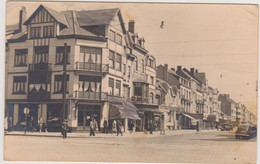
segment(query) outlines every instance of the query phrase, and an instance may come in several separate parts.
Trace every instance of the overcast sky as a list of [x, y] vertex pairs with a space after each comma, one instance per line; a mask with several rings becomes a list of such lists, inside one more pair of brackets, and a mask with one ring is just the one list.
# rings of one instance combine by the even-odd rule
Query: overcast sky
[[[145, 38], [146, 43], [145, 45], [149, 52], [156, 57], [157, 65], [167, 63], [171, 67], [175, 67], [180, 64], [188, 69], [192, 67], [196, 68], [201, 72], [206, 72], [210, 87], [218, 88], [221, 93], [228, 93], [236, 102], [240, 102], [244, 104], [252, 111], [256, 114], [256, 90], [258, 55], [258, 7], [253, 5], [195, 4], [177, 4], [169, 3], [165, 4], [131, 3], [105, 3], [61, 2], [50, 2], [46, 3], [32, 2], [7, 2], [6, 15], [6, 25], [13, 24], [18, 22], [18, 16], [21, 6], [25, 6], [29, 17], [36, 8], [41, 4], [46, 5], [58, 11], [71, 10], [88, 10], [108, 8], [120, 8], [127, 27], [128, 20], [135, 20], [136, 24], [136, 31], [140, 36]], [[164, 28], [160, 28], [161, 21], [164, 21]]]

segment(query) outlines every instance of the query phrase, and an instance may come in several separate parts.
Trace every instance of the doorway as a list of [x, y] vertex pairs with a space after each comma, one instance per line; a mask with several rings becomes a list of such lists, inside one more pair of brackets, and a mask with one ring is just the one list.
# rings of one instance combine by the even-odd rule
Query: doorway
[[100, 106], [94, 105], [86, 105], [84, 106], [80, 106], [78, 112], [78, 125], [77, 130], [80, 131], [89, 131], [90, 122], [92, 117], [96, 120], [98, 125], [98, 130], [100, 127]]

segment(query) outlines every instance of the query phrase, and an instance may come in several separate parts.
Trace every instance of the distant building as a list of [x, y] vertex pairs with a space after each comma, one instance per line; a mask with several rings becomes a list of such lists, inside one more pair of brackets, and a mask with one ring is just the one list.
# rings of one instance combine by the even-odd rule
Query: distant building
[[236, 112], [235, 103], [236, 105], [235, 101], [230, 98], [229, 94], [220, 94], [218, 98], [218, 99], [221, 103], [221, 111], [226, 115], [229, 122], [236, 122]]

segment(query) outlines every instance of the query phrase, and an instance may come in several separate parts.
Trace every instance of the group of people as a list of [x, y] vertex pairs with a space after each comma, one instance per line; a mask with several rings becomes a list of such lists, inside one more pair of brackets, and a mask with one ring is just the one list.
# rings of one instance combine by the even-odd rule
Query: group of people
[[[31, 117], [30, 117], [26, 119], [25, 118], [25, 122], [24, 126], [26, 126], [26, 130], [31, 130], [33, 132], [37, 131], [41, 132], [43, 131], [47, 132], [47, 127], [45, 123], [43, 123], [43, 121], [41, 117], [38, 120], [38, 124], [36, 120], [32, 115]], [[13, 131], [14, 126], [13, 125], [13, 119], [10, 115], [9, 119], [8, 117], [5, 117], [5, 130], [9, 131], [7, 132]]]

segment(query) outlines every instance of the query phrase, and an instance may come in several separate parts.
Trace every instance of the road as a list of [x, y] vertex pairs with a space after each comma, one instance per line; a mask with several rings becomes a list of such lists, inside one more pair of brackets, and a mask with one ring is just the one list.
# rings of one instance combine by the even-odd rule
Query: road
[[163, 135], [156, 134], [152, 135], [140, 133], [126, 135], [117, 137], [111, 134], [98, 134], [94, 137], [90, 137], [85, 134], [69, 135], [69, 138], [64, 140], [56, 136], [33, 136], [11, 135], [5, 135], [5, 160], [12, 160], [25, 161], [29, 160], [38, 161], [72, 161], [105, 162], [145, 162], [152, 163], [156, 162], [165, 163], [226, 163], [243, 163], [252, 164], [256, 162], [256, 138], [248, 139], [242, 139], [236, 140], [234, 136], [234, 132], [210, 131], [204, 131], [197, 133], [194, 131], [188, 131], [184, 132], [173, 132], [169, 134]]

